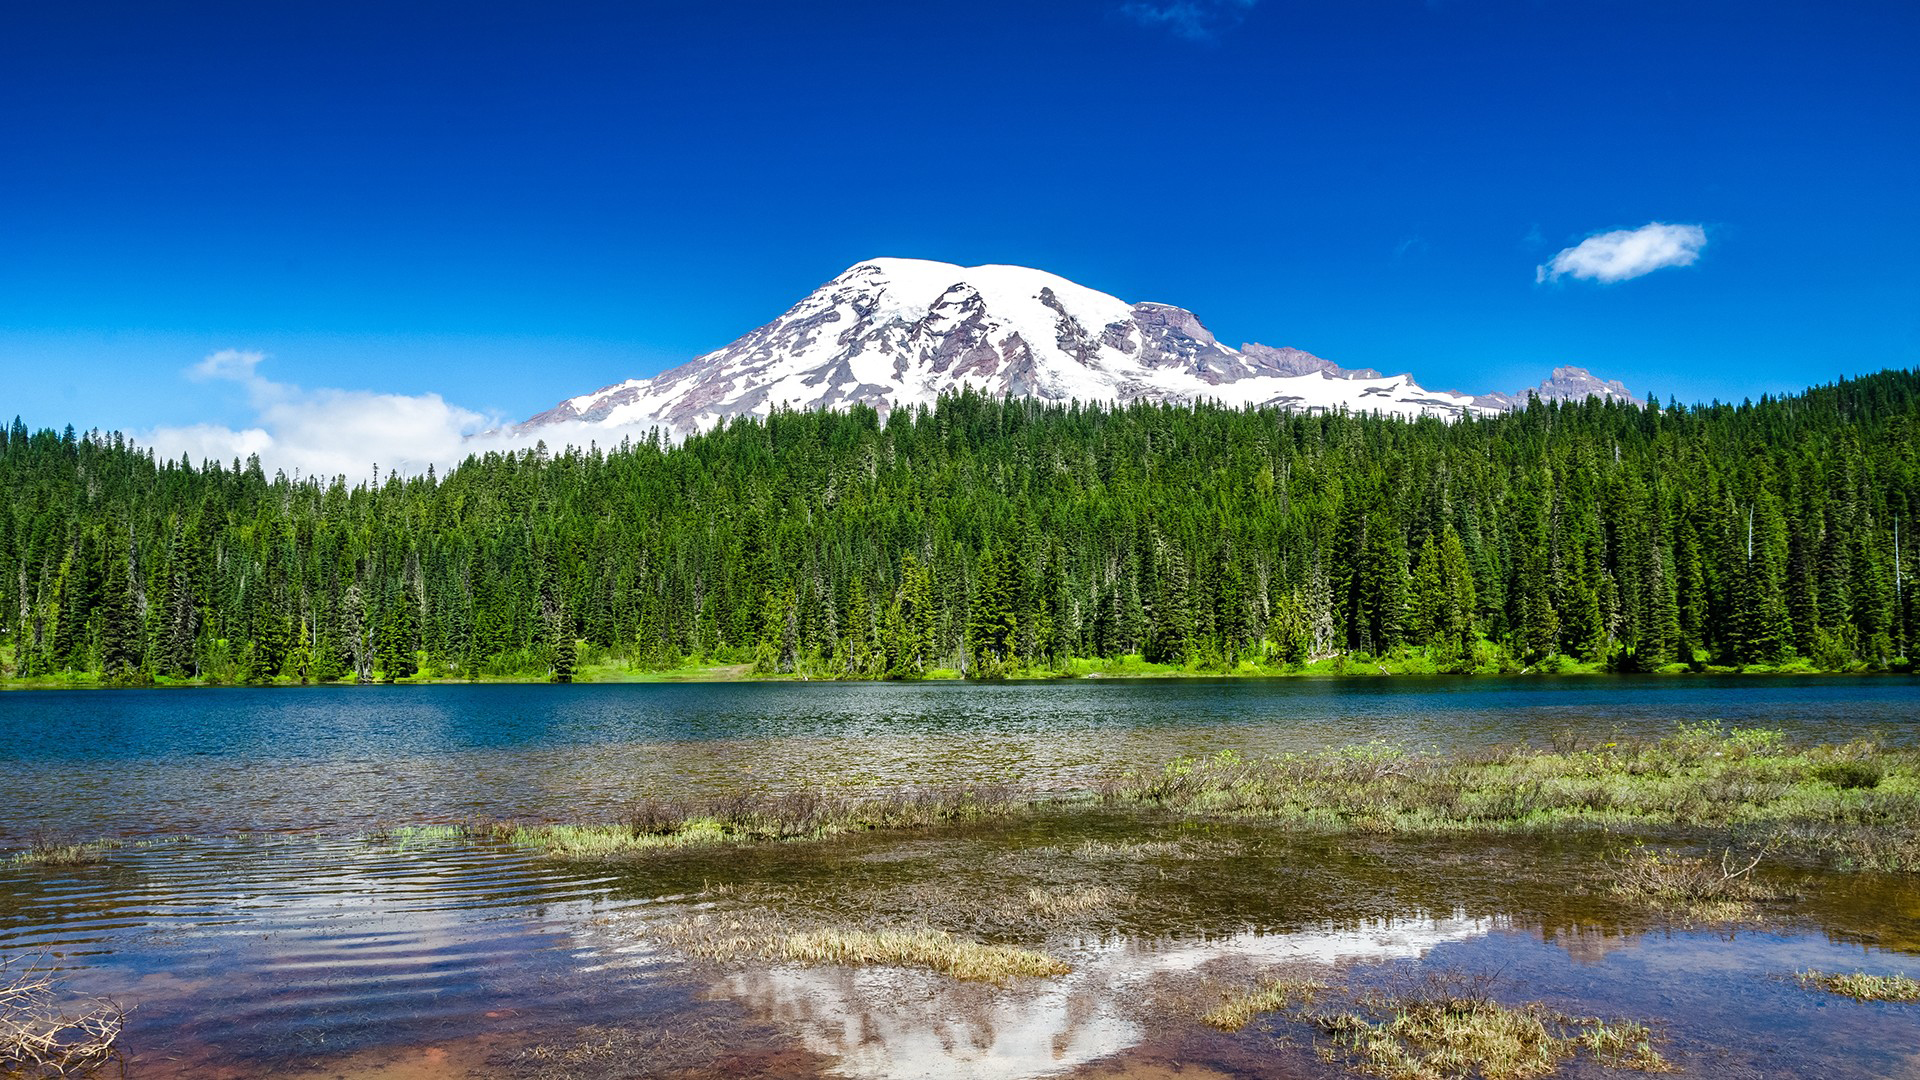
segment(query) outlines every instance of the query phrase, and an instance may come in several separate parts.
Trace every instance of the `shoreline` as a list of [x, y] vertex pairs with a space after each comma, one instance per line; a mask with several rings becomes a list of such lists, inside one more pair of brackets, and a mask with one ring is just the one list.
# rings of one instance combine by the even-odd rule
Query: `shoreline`
[[1040, 670], [980, 680], [951, 669], [900, 680], [813, 673], [753, 674], [750, 664], [702, 665], [645, 671], [610, 665], [578, 673], [565, 684], [558, 683], [548, 675], [462, 676], [430, 675], [363, 683], [348, 680], [313, 681], [283, 675], [269, 682], [236, 682], [204, 679], [105, 680], [97, 671], [62, 676], [0, 677], [0, 691], [81, 689], [298, 688], [298, 687], [431, 686], [431, 685], [625, 685], [650, 683], [832, 683], [833, 684], [975, 683], [980, 685], [1077, 681], [1363, 679], [1366, 680], [1474, 680], [1488, 678], [1554, 679], [1607, 677], [1912, 677], [1917, 673], [1909, 664], [1883, 668], [1822, 669], [1806, 665], [1672, 665], [1654, 671], [1609, 670], [1602, 664], [1570, 664], [1549, 669], [1477, 670], [1468, 672], [1390, 669], [1374, 662], [1348, 664], [1343, 670], [1331, 662], [1290, 669], [1244, 665], [1239, 670], [1190, 670], [1122, 663], [1082, 670]]

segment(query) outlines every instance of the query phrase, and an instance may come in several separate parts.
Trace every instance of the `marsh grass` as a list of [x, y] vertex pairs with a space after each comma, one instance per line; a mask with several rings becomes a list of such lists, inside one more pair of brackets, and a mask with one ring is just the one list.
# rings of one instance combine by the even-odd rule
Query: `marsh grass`
[[1525, 1080], [1552, 1075], [1564, 1064], [1583, 1055], [1606, 1067], [1660, 1073], [1672, 1068], [1654, 1047], [1650, 1030], [1641, 1022], [1567, 1016], [1539, 1003], [1506, 1005], [1486, 994], [1487, 981], [1440, 978], [1430, 980], [1426, 988], [1397, 995], [1377, 994], [1367, 997], [1352, 1010], [1301, 1015], [1328, 1036], [1330, 1044], [1319, 1049], [1323, 1061], [1342, 1062], [1355, 1071], [1389, 1080], [1448, 1080], [1478, 1077], [1487, 1080]]
[[1821, 746], [1793, 746], [1779, 731], [1686, 724], [1664, 739], [1598, 743], [1570, 737], [1551, 749], [1515, 748], [1459, 757], [1418, 753], [1381, 741], [1325, 751], [1249, 759], [1228, 751], [1208, 758], [1179, 758], [1156, 772], [1128, 772], [1103, 788], [1108, 801], [1158, 806], [1177, 813], [1276, 819], [1301, 829], [1368, 834], [1517, 833], [1584, 830], [1642, 832], [1673, 828], [1765, 832], [1789, 847], [1846, 868], [1920, 873], [1920, 752], [1889, 750], [1867, 741]]
[[925, 927], [878, 927], [874, 928], [799, 926], [763, 912], [719, 913], [707, 912], [669, 922], [655, 929], [655, 936], [692, 957], [723, 962], [757, 959], [815, 965], [924, 968], [962, 980], [1004, 983], [1015, 977], [1047, 977], [1070, 973], [1071, 966], [1049, 954], [1008, 945], [983, 943]]
[[0, 960], [0, 1077], [63, 1077], [89, 1074], [115, 1059], [115, 1046], [125, 1023], [125, 1011], [108, 1001], [96, 1000], [65, 1006], [60, 1000], [58, 979], [49, 967], [12, 958]]
[[1887, 975], [1873, 975], [1861, 972], [1847, 974], [1827, 973], [1812, 970], [1798, 973], [1795, 977], [1804, 988], [1822, 990], [1863, 1002], [1920, 1003], [1920, 982], [1903, 974]]

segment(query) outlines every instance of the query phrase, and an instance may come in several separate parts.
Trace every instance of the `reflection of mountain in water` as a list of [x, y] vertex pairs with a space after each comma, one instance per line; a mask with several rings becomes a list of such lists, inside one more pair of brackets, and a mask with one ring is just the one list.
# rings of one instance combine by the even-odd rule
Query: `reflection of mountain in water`
[[779, 968], [743, 972], [727, 978], [723, 991], [794, 1031], [809, 1050], [837, 1058], [843, 1076], [894, 1080], [955, 1077], [995, 1080], [1050, 1075], [1111, 1055], [1138, 1043], [1146, 1033], [1125, 1011], [1143, 983], [1158, 975], [1192, 972], [1214, 962], [1238, 961], [1259, 964], [1316, 964], [1417, 959], [1439, 944], [1478, 938], [1505, 926], [1503, 919], [1470, 918], [1458, 913], [1448, 917], [1410, 917], [1325, 927], [1289, 934], [1239, 934], [1209, 941], [1185, 940], [1158, 946], [1129, 941], [1091, 943], [1070, 954], [1076, 971], [1059, 979], [1021, 981], [1010, 988], [963, 983], [930, 973], [895, 969]]

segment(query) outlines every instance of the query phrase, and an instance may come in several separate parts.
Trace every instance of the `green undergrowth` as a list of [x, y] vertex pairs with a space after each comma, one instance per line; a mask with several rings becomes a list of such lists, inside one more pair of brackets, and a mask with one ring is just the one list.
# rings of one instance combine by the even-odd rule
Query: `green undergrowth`
[[1112, 803], [1151, 805], [1182, 814], [1275, 819], [1299, 828], [1374, 834], [1509, 833], [1592, 830], [1639, 834], [1680, 829], [1765, 838], [1767, 844], [1819, 858], [1838, 868], [1920, 873], [1920, 755], [1863, 740], [1835, 745], [1794, 745], [1778, 731], [1686, 724], [1668, 738], [1550, 749], [1512, 748], [1459, 757], [1420, 753], [1381, 741], [1325, 751], [1252, 759], [1231, 752], [1174, 760], [1158, 771], [1126, 773], [1103, 792]]

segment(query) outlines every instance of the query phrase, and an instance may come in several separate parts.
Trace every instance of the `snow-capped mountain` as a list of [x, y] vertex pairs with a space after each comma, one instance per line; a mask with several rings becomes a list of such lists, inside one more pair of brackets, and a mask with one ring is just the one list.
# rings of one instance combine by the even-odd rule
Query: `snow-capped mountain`
[[[1004, 265], [965, 267], [933, 261], [888, 258], [859, 263], [827, 283], [775, 320], [719, 350], [649, 379], [631, 380], [561, 402], [520, 426], [523, 431], [563, 423], [622, 428], [659, 426], [669, 436], [683, 436], [742, 414], [767, 415], [774, 407], [823, 408], [862, 402], [884, 410], [933, 403], [942, 393], [968, 386], [988, 394], [1099, 402], [1210, 400], [1312, 411], [1347, 409], [1412, 417], [1486, 415], [1515, 407], [1516, 397], [1425, 390], [1408, 375], [1387, 376], [1371, 369], [1346, 369], [1301, 350], [1247, 344], [1235, 349], [1219, 343], [1191, 312], [1168, 304], [1125, 302], [1043, 271]], [[1562, 368], [1537, 393], [1578, 389], [1562, 373], [1584, 371]]]

